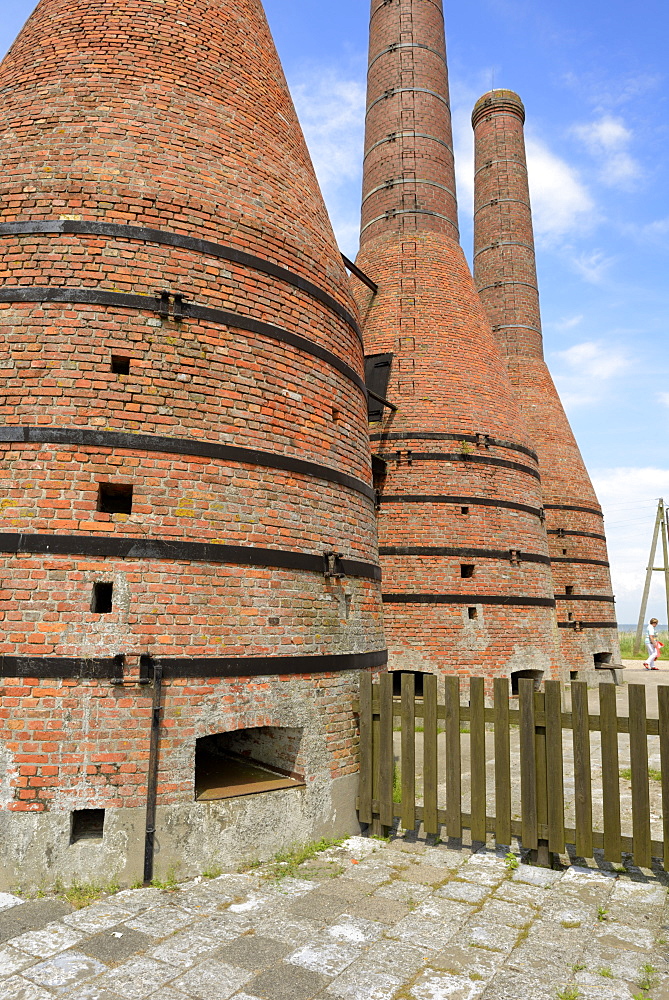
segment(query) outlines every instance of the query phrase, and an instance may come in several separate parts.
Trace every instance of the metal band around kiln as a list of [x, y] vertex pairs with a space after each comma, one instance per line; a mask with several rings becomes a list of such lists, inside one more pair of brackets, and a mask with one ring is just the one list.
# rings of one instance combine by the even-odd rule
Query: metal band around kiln
[[0, 443], [61, 444], [93, 448], [120, 449], [196, 457], [203, 457], [221, 461], [266, 467], [299, 474], [342, 485], [364, 495], [371, 500], [375, 500], [375, 491], [361, 480], [329, 467], [289, 456], [208, 441], [119, 432], [73, 428], [6, 426], [0, 428]]
[[0, 237], [14, 235], [50, 235], [69, 234], [106, 236], [153, 243], [181, 248], [236, 263], [277, 278], [305, 292], [326, 306], [348, 324], [362, 341], [360, 328], [353, 315], [332, 296], [302, 276], [271, 262], [232, 247], [196, 238], [157, 229], [96, 221], [46, 220], [37, 220], [30, 222], [8, 223], [0, 224]]
[[[252, 332], [276, 341], [288, 344], [305, 353], [324, 361], [347, 378], [367, 396], [364, 382], [357, 372], [331, 352], [299, 335], [267, 323], [239, 314], [183, 301], [183, 320], [194, 319]], [[58, 303], [108, 306], [149, 311], [161, 315], [163, 306], [160, 300], [154, 296], [114, 292], [103, 289], [70, 287], [34, 286], [1, 286], [0, 291], [0, 303]]]

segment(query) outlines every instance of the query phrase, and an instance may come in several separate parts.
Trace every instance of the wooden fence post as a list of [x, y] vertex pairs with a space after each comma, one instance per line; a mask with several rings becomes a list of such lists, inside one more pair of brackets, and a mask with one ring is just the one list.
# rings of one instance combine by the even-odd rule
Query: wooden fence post
[[628, 689], [629, 701], [629, 716], [633, 833], [633, 850], [635, 864], [640, 867], [651, 867], [650, 808], [648, 764], [648, 750], [646, 716], [646, 690], [644, 684], [631, 684]]
[[545, 681], [546, 747], [549, 847], [550, 852], [558, 854], [565, 852], [564, 794], [562, 710], [562, 684], [558, 681]]
[[460, 711], [460, 681], [458, 676], [446, 676], [445, 681], [445, 731], [446, 753], [446, 792], [447, 833], [450, 838], [461, 839], [462, 835], [461, 774]]
[[433, 674], [427, 674], [423, 679], [424, 689], [424, 713], [423, 754], [424, 760], [423, 791], [424, 811], [423, 818], [425, 833], [431, 835], [435, 835], [439, 832], [438, 813], [438, 699], [437, 677]]
[[540, 836], [541, 827], [548, 829], [548, 793], [547, 768], [546, 726], [536, 725], [536, 716], [540, 714], [545, 715], [545, 694], [536, 691], [534, 695], [535, 711], [535, 743], [536, 765], [536, 791], [538, 842], [536, 856], [537, 866], [552, 868], [548, 838]]
[[402, 815], [401, 819], [404, 830], [414, 830], [416, 825], [415, 800], [415, 676], [411, 673], [402, 673], [401, 678], [401, 783]]
[[494, 735], [495, 757], [495, 836], [497, 844], [510, 845], [511, 841], [511, 787], [510, 754], [509, 703], [509, 679], [504, 677], [494, 679]]
[[380, 676], [379, 702], [380, 720], [380, 729], [379, 750], [380, 754], [379, 785], [380, 822], [385, 836], [394, 825], [393, 792], [394, 760], [393, 733], [393, 678], [392, 673], [385, 673]]
[[534, 680], [529, 678], [520, 678], [518, 683], [519, 697], [521, 794], [522, 846], [527, 849], [538, 850], [537, 812], [537, 786], [535, 729]]

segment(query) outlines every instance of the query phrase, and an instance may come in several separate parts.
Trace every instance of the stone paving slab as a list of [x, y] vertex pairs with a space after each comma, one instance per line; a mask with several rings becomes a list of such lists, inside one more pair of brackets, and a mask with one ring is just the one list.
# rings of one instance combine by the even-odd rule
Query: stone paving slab
[[276, 879], [269, 868], [190, 881], [170, 891], [157, 889], [126, 890], [78, 911], [60, 899], [25, 900], [10, 893], [0, 896], [0, 1000], [322, 1000], [555, 1000], [567, 994], [583, 1000], [669, 1000], [669, 878], [664, 872], [581, 863], [548, 870], [508, 861], [504, 853], [449, 844], [429, 844], [413, 836], [385, 842], [355, 837], [300, 867], [295, 878]]

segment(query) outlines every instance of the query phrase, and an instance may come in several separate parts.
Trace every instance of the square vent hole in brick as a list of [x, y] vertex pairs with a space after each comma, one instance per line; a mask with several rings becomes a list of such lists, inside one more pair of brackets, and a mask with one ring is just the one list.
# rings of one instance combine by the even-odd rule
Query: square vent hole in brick
[[113, 583], [109, 582], [97, 582], [93, 584], [93, 589], [91, 605], [91, 612], [98, 614], [108, 614], [112, 612], [113, 608]]
[[303, 729], [284, 727], [260, 727], [215, 734], [197, 739], [195, 753], [195, 801], [209, 801], [295, 787], [302, 787], [305, 783], [299, 759]]
[[130, 485], [110, 483], [100, 483], [98, 495], [98, 511], [110, 514], [131, 514], [133, 501], [133, 487]]
[[71, 835], [70, 842], [86, 841], [103, 841], [105, 813], [105, 809], [83, 809], [73, 811], [72, 816]]
[[475, 565], [471, 564], [461, 564], [461, 577], [466, 579], [474, 577], [475, 571]]
[[128, 357], [113, 355], [111, 359], [111, 372], [118, 375], [129, 375], [130, 371], [130, 363], [131, 359]]

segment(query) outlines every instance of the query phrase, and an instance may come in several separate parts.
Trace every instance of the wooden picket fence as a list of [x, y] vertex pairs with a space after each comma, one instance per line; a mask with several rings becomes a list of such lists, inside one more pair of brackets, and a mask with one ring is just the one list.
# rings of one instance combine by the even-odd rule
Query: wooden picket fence
[[[571, 712], [563, 712], [562, 683], [548, 680], [542, 693], [535, 690], [533, 679], [519, 679], [518, 697], [510, 697], [508, 678], [495, 679], [493, 707], [486, 707], [483, 677], [469, 679], [469, 704], [462, 704], [460, 678], [423, 675], [423, 697], [416, 698], [414, 675], [402, 674], [401, 698], [393, 698], [393, 674], [382, 674], [375, 684], [369, 674], [361, 677], [359, 710], [360, 730], [360, 777], [358, 811], [361, 822], [388, 829], [399, 819], [404, 830], [413, 830], [422, 822], [425, 833], [459, 839], [467, 828], [473, 841], [484, 842], [491, 833], [498, 844], [508, 845], [514, 835], [524, 848], [561, 853], [571, 844], [579, 857], [592, 858], [594, 848], [603, 849], [606, 860], [621, 863], [623, 852], [633, 854], [635, 864], [649, 868], [652, 858], [660, 858], [669, 871], [669, 686], [658, 687], [659, 718], [647, 718], [645, 685], [628, 685], [629, 717], [618, 716], [615, 684], [599, 684], [599, 714], [590, 714], [586, 682], [571, 682]], [[648, 736], [659, 737], [663, 841], [651, 839]], [[621, 790], [619, 742], [622, 733], [628, 741], [631, 777], [631, 837], [621, 833]], [[601, 753], [601, 785], [595, 788], [602, 801], [602, 829], [594, 829], [590, 734], [599, 734]], [[469, 729], [470, 812], [463, 812], [463, 744]], [[512, 762], [520, 772], [519, 818], [512, 818]], [[574, 829], [565, 825], [565, 780], [573, 784]], [[422, 805], [416, 802], [416, 743], [422, 738]], [[571, 731], [570, 773], [566, 775], [562, 731]], [[486, 765], [494, 751], [494, 781], [487, 780]], [[400, 726], [400, 751], [395, 754], [393, 734]], [[495, 730], [486, 747], [486, 731]], [[493, 816], [487, 809], [494, 801]]]

